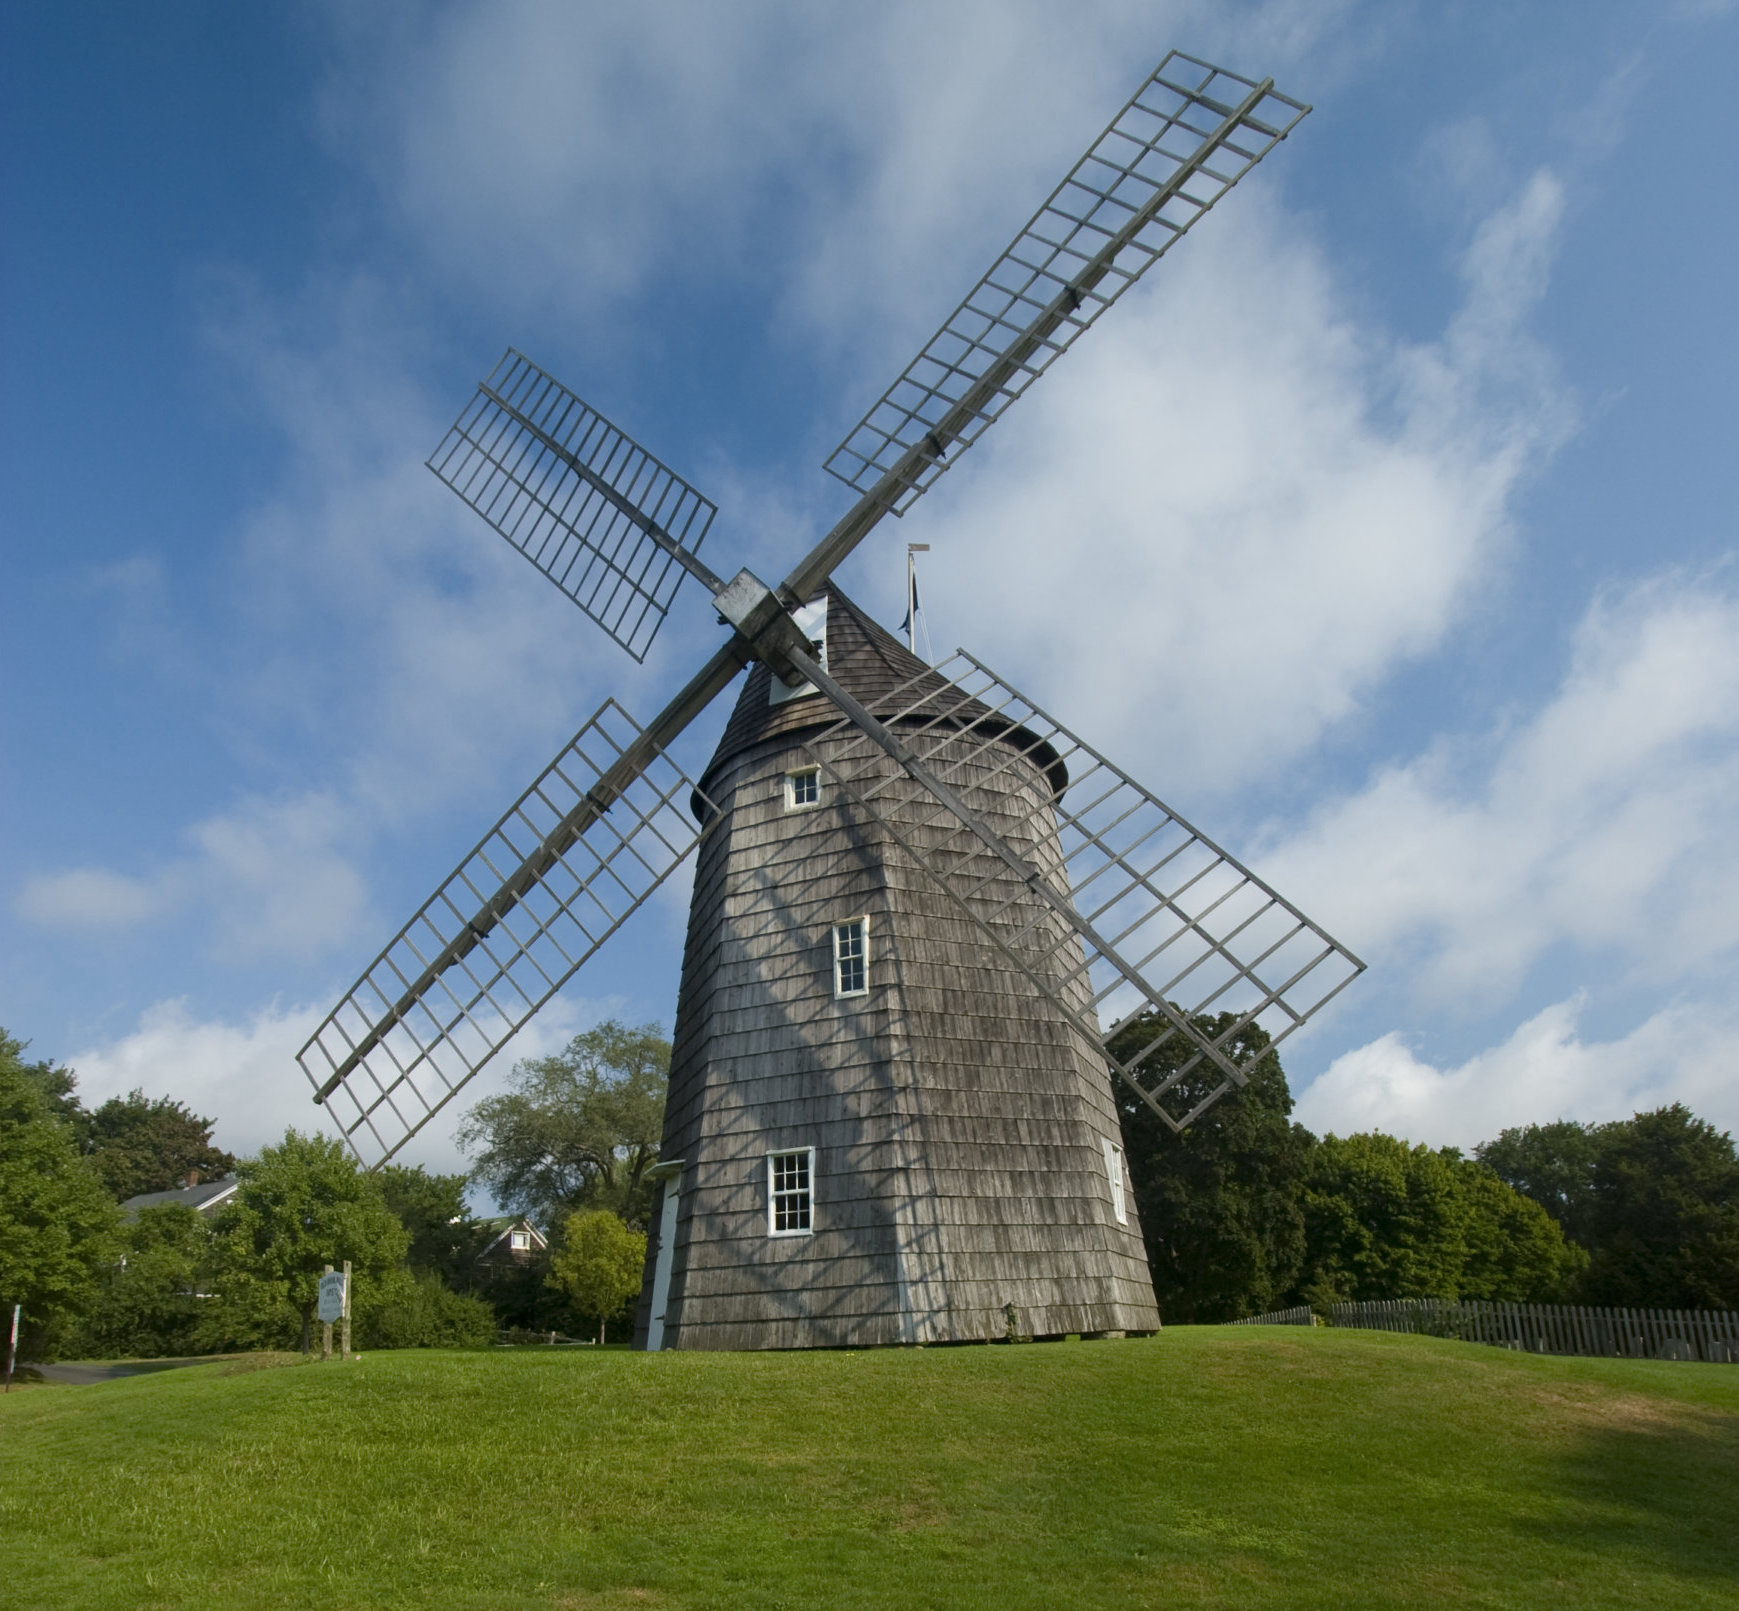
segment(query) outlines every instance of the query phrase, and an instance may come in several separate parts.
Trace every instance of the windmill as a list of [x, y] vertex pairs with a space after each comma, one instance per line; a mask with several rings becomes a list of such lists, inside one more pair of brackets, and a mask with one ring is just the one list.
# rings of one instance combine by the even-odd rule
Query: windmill
[[[886, 514], [901, 515], [1022, 392], [1310, 110], [1273, 88], [1174, 51], [1150, 76], [953, 314], [826, 462], [858, 498], [776, 588], [743, 570], [725, 579], [698, 553], [716, 511], [703, 494], [511, 348], [428, 461], [432, 469], [632, 656], [642, 660], [686, 575], [705, 586], [729, 638], [646, 726], [609, 699], [368, 968], [298, 1055], [362, 1162], [378, 1165], [405, 1143], [547, 1002], [698, 845], [655, 1216], [636, 1337], [647, 1348], [859, 1345], [1152, 1330], [1158, 1323], [1106, 1065], [1175, 1129], [1247, 1080], [1254, 1024], [1279, 1043], [1363, 970], [1355, 956], [1151, 793], [965, 651], [932, 668], [858, 609], [830, 578]], [[709, 767], [691, 781], [669, 749], [747, 666], [751, 671]], [[1143, 1014], [1159, 1033], [1126, 1058], [1105, 1051], [1118, 1030]]]

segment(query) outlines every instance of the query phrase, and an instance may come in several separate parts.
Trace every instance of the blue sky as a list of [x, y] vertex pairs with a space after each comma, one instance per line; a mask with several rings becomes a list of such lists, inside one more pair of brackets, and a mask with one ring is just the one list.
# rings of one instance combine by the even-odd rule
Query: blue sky
[[[698, 590], [686, 589], [645, 667], [632, 664], [423, 469], [421, 461], [504, 347], [517, 344], [719, 502], [712, 562], [780, 574], [847, 501], [818, 465], [1168, 47], [1192, 50], [1315, 104], [1301, 128], [899, 523], [878, 532], [841, 578], [884, 621], [900, 619], [904, 540], [929, 542], [923, 593], [936, 650], [967, 645], [1277, 883], [1372, 965], [1287, 1060], [1305, 1122], [1467, 1145], [1507, 1125], [1682, 1100], [1728, 1127], [1739, 1123], [1731, 1053], [1739, 930], [1739, 465], [1732, 400], [1739, 149], [1724, 110], [1739, 43], [1733, 4], [888, 4], [9, 7], [0, 25], [5, 659], [0, 1024], [77, 1067], [91, 1099], [137, 1085], [192, 1100], [237, 1150], [316, 1117], [291, 1059], [317, 1019], [502, 809], [608, 694], [648, 716], [719, 635]], [[535, 1052], [605, 1014], [670, 1022], [685, 894], [673, 888], [526, 1035]], [[449, 1167], [457, 1156], [440, 1121], [412, 1155]]]

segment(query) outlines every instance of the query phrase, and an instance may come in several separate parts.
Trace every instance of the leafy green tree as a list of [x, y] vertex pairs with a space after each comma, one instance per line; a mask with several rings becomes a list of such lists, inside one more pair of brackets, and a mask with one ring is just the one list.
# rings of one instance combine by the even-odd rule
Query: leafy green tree
[[380, 1278], [400, 1265], [411, 1238], [384, 1201], [378, 1181], [360, 1171], [342, 1143], [317, 1135], [304, 1136], [291, 1129], [281, 1143], [238, 1165], [239, 1189], [213, 1222], [218, 1290], [224, 1302], [203, 1335], [209, 1344], [220, 1331], [232, 1346], [270, 1346], [276, 1311], [276, 1337], [281, 1344], [287, 1316], [299, 1317], [301, 1350], [310, 1351], [319, 1278], [325, 1266], [351, 1261], [356, 1284]]
[[1548, 1124], [1505, 1129], [1496, 1139], [1474, 1148], [1474, 1157], [1515, 1190], [1537, 1202], [1558, 1222], [1568, 1237], [1586, 1247], [1591, 1244], [1595, 1163], [1600, 1150], [1601, 1127], [1564, 1119]]
[[90, 1111], [85, 1126], [85, 1146], [98, 1173], [116, 1200], [181, 1187], [191, 1172], [211, 1180], [234, 1170], [236, 1158], [211, 1144], [213, 1120], [196, 1115], [186, 1105], [167, 1097], [149, 1099], [137, 1088], [125, 1097], [112, 1098]]
[[70, 1332], [63, 1347], [77, 1357], [108, 1358], [177, 1356], [198, 1351], [202, 1278], [210, 1272], [211, 1229], [196, 1211], [180, 1203], [166, 1203], [144, 1209], [119, 1232], [120, 1259], [104, 1271], [88, 1315]]
[[[1298, 1200], [1299, 1184], [1315, 1138], [1288, 1119], [1293, 1103], [1281, 1064], [1260, 1027], [1250, 1024], [1235, 1034], [1228, 1046], [1235, 1057], [1256, 1056], [1248, 1086], [1221, 1099], [1181, 1134], [1172, 1132], [1118, 1074], [1111, 1082], [1159, 1309], [1169, 1323], [1227, 1321], [1274, 1307], [1297, 1280], [1304, 1254], [1304, 1223]], [[1108, 1049], [1121, 1061], [1155, 1040], [1169, 1022], [1147, 1012], [1120, 1031]], [[1143, 1083], [1179, 1067], [1190, 1049], [1176, 1036], [1157, 1049], [1142, 1067]], [[1191, 1104], [1219, 1081], [1197, 1073], [1185, 1079], [1183, 1102]], [[1196, 1019], [1197, 1027], [1215, 1038], [1231, 1027], [1233, 1017]]]
[[1739, 1309], [1739, 1161], [1731, 1138], [1678, 1103], [1599, 1128], [1589, 1221], [1592, 1261], [1584, 1286], [1586, 1301], [1596, 1304], [1641, 1307]]
[[1435, 1150], [1376, 1133], [1326, 1138], [1313, 1149], [1304, 1177], [1302, 1199], [1308, 1253], [1298, 1295], [1315, 1304], [1407, 1298], [1477, 1298], [1501, 1301], [1549, 1301], [1563, 1296], [1581, 1261], [1551, 1217], [1483, 1167], [1451, 1149]]
[[26, 1064], [22, 1057], [29, 1043], [19, 1040], [0, 1028], [0, 1065], [8, 1065], [33, 1083], [42, 1095], [54, 1117], [73, 1126], [75, 1137], [82, 1137], [82, 1123], [86, 1114], [76, 1093], [77, 1078], [73, 1070], [48, 1059]]
[[1560, 1225], [1536, 1200], [1517, 1191], [1480, 1162], [1456, 1158], [1454, 1162], [1464, 1207], [1462, 1234], [1465, 1253], [1456, 1293], [1460, 1298], [1504, 1302], [1564, 1302], [1573, 1298], [1589, 1260], [1586, 1250], [1566, 1238]]
[[39, 1082], [18, 1059], [23, 1045], [0, 1032], [0, 1301], [9, 1322], [11, 1305], [21, 1304], [32, 1328], [28, 1346], [34, 1352], [46, 1347], [55, 1327], [80, 1312], [91, 1300], [102, 1272], [117, 1255], [118, 1212], [85, 1160], [80, 1158], [70, 1126], [56, 1117]]
[[650, 1215], [651, 1188], [645, 1173], [657, 1159], [671, 1050], [654, 1025], [631, 1028], [611, 1019], [578, 1036], [560, 1054], [515, 1065], [507, 1092], [483, 1099], [468, 1112], [458, 1131], [461, 1146], [476, 1159], [471, 1178], [488, 1187], [503, 1206], [527, 1212], [549, 1225], [578, 1207], [609, 1209], [630, 1224], [644, 1228]]
[[1453, 1170], [1439, 1153], [1380, 1133], [1326, 1137], [1312, 1151], [1300, 1194], [1308, 1244], [1301, 1293], [1311, 1303], [1420, 1297], [1455, 1298], [1466, 1249], [1460, 1235], [1458, 1195]]
[[598, 1322], [600, 1343], [604, 1342], [606, 1323], [620, 1315], [640, 1291], [647, 1244], [646, 1234], [626, 1227], [618, 1216], [608, 1210], [587, 1210], [572, 1215], [565, 1221], [561, 1247], [552, 1255], [549, 1280], [567, 1294], [577, 1311]]
[[479, 1296], [451, 1291], [433, 1271], [399, 1268], [357, 1287], [352, 1312], [354, 1342], [358, 1349], [471, 1348], [491, 1346], [497, 1337], [498, 1321], [492, 1306]]
[[386, 1165], [375, 1172], [384, 1201], [411, 1237], [406, 1261], [413, 1270], [434, 1272], [451, 1287], [460, 1288], [468, 1283], [478, 1242], [477, 1225], [466, 1202], [466, 1175], [434, 1175], [420, 1166]]

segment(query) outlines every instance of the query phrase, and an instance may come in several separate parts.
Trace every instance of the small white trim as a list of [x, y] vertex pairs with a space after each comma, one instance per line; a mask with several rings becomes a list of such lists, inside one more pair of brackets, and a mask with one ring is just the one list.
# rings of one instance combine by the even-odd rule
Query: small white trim
[[[852, 999], [868, 996], [871, 960], [870, 921], [868, 914], [833, 924], [830, 929], [833, 973], [834, 999]], [[843, 981], [842, 932], [855, 926], [860, 929], [862, 954], [861, 959], [862, 985], [852, 989], [844, 988]]]
[[[766, 1154], [766, 1204], [767, 1232], [769, 1237], [782, 1238], [809, 1236], [814, 1234], [816, 1214], [816, 1193], [815, 1146], [783, 1148]], [[807, 1183], [804, 1193], [807, 1199], [809, 1224], [805, 1227], [777, 1230], [775, 1215], [774, 1169], [776, 1160], [792, 1157], [799, 1154], [806, 1156], [805, 1177]]]
[[661, 1351], [664, 1343], [665, 1319], [669, 1301], [678, 1206], [683, 1164], [681, 1160], [662, 1161], [649, 1172], [651, 1177], [662, 1181], [662, 1191], [646, 1347], [647, 1351]]
[[[812, 766], [805, 768], [799, 768], [786, 772], [783, 779], [784, 807], [787, 812], [800, 812], [816, 810], [821, 806], [821, 791], [819, 767]], [[800, 780], [812, 780], [814, 798], [799, 800], [797, 786]]]
[[1121, 1146], [1102, 1136], [1101, 1140], [1107, 1177], [1111, 1193], [1113, 1215], [1119, 1224], [1128, 1224], [1124, 1176], [1124, 1160]]

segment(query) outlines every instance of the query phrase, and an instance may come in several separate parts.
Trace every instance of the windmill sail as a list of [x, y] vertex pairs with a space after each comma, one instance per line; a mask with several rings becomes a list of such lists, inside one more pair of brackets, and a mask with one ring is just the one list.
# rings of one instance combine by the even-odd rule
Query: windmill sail
[[[941, 669], [918, 674], [876, 702], [871, 713], [944, 785], [1007, 839], [1061, 847], [1049, 866], [991, 853], [980, 834], [909, 775], [888, 765], [881, 746], [847, 719], [819, 733], [807, 748], [827, 781], [880, 824], [978, 926], [984, 939], [1062, 1009], [1083, 1035], [1106, 1043], [1141, 1013], [1156, 1013], [1169, 1027], [1116, 1067], [1166, 1123], [1179, 1130], [1244, 1078], [1258, 1055], [1240, 1032], [1253, 1023], [1278, 1045], [1354, 978], [1365, 966], [1303, 913], [1082, 740], [963, 651]], [[1036, 763], [1052, 777], [1056, 834], [1034, 834], [997, 820], [1016, 796], [1004, 780]]]
[[951, 464], [956, 450], [971, 444], [1095, 320], [1294, 127], [1310, 108], [1272, 89], [1272, 80], [1255, 81], [1177, 52], [1169, 54], [915, 359], [826, 461], [828, 471], [867, 496], [889, 475], [896, 481], [885, 505], [901, 514]]
[[298, 1054], [300, 1064], [364, 1165], [384, 1162], [435, 1114], [644, 902], [694, 847], [701, 833], [688, 809], [696, 787], [614, 700], [606, 702], [370, 966]]
[[510, 348], [429, 459], [428, 466], [638, 661], [643, 659], [717, 510], [709, 500], [522, 355]]

